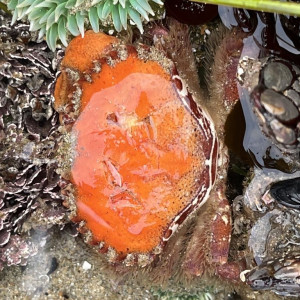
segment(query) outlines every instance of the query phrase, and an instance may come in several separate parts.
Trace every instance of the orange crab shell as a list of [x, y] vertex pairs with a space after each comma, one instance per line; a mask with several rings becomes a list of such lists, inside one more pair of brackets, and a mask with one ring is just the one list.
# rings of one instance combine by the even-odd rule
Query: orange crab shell
[[[206, 201], [215, 181], [218, 143], [212, 122], [207, 114], [200, 109], [189, 93], [177, 73], [174, 64], [161, 53], [161, 59], [152, 58], [151, 49], [144, 46], [137, 48], [123, 45], [116, 39], [100, 33], [87, 32], [84, 38], [78, 37], [72, 41], [66, 51], [66, 55], [62, 63], [62, 73], [58, 79], [55, 91], [55, 107], [62, 115], [61, 121], [66, 124], [72, 124], [72, 134], [76, 137], [75, 156], [71, 171], [71, 180], [76, 189], [77, 222], [84, 220], [85, 226], [92, 234], [92, 243], [100, 243], [103, 252], [110, 250], [114, 252], [114, 257], [126, 257], [130, 254], [136, 255], [133, 260], [139, 260], [138, 254], [152, 257], [154, 253], [159, 253], [176, 229], [192, 212]], [[81, 99], [78, 118], [75, 109], [76, 97]], [[72, 72], [78, 74], [72, 79]], [[68, 115], [72, 115], [73, 119], [68, 119]], [[95, 65], [99, 67], [96, 71]]]

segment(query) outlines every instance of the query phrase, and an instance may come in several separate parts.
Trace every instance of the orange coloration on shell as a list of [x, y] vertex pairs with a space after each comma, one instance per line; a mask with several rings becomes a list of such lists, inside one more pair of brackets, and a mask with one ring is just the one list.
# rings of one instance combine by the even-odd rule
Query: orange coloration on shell
[[[94, 93], [98, 91], [118, 85], [121, 81], [125, 79], [129, 76], [133, 74], [149, 74], [157, 75], [156, 79], [157, 81], [159, 76], [163, 80], [170, 80], [170, 75], [165, 72], [164, 70], [157, 62], [149, 61], [146, 63], [143, 61], [138, 59], [136, 54], [132, 53], [125, 61], [121, 61], [113, 67], [109, 66], [108, 64], [102, 65], [101, 72], [97, 74], [93, 74], [93, 83], [85, 82], [83, 84], [83, 94], [81, 100], [81, 108], [83, 109], [90, 100]], [[132, 93], [136, 87], [133, 80], [128, 87], [126, 87], [125, 95], [129, 95], [126, 105], [130, 105], [130, 93]], [[145, 110], [144, 116], [141, 115], [140, 117], [145, 117], [148, 113], [148, 106], [146, 94], [144, 94], [145, 99], [146, 103], [139, 103], [139, 110]], [[140, 80], [137, 75], [136, 81], [142, 81], [142, 76]], [[160, 89], [155, 92], [158, 93], [163, 93]], [[142, 85], [139, 82], [138, 85]]]
[[[117, 40], [115, 37], [106, 35], [102, 33], [98, 33], [96, 34], [92, 31], [87, 31], [84, 38], [77, 38], [72, 40], [66, 50], [64, 58], [61, 64], [61, 68], [69, 68], [76, 71], [83, 72], [93, 67], [93, 62], [100, 58], [103, 53], [108, 52], [113, 44], [117, 42]], [[66, 103], [67, 96], [60, 94], [66, 90], [69, 92], [73, 87], [68, 86], [68, 81], [64, 72], [57, 80], [54, 94], [55, 98], [55, 102], [54, 106], [56, 110], [57, 110]]]
[[[144, 61], [139, 58], [136, 51], [128, 51], [128, 58], [112, 65], [102, 63], [100, 72], [91, 74], [92, 82], [84, 81], [80, 82], [82, 91], [80, 115], [73, 126], [72, 131], [76, 138], [76, 156], [71, 171], [72, 181], [76, 188], [77, 221], [86, 220], [86, 226], [92, 233], [94, 242], [105, 242], [105, 245], [112, 247], [119, 253], [145, 253], [153, 251], [161, 242], [174, 218], [197, 196], [202, 184], [200, 180], [205, 172], [207, 158], [204, 153], [203, 145], [208, 143], [197, 121], [183, 104], [171, 79], [171, 75], [155, 61]], [[78, 37], [70, 45], [63, 63], [74, 69], [85, 70], [88, 64], [77, 61], [75, 57], [92, 56], [89, 52], [92, 44], [86, 44], [82, 38]], [[62, 78], [56, 87], [56, 94], [61, 94], [60, 89], [66, 84]], [[106, 47], [99, 43], [99, 57]], [[110, 45], [111, 39], [104, 38], [103, 43]], [[72, 51], [72, 47], [77, 44], [81, 46]], [[99, 34], [100, 40], [104, 34]], [[93, 48], [92, 53], [98, 52]], [[88, 39], [92, 38], [90, 33]]]
[[101, 33], [96, 34], [92, 31], [86, 31], [84, 38], [73, 39], [70, 43], [66, 50], [64, 58], [62, 64], [63, 67], [69, 67], [77, 70], [83, 72], [88, 69], [92, 67], [92, 63], [96, 60], [108, 50], [110, 46], [118, 41], [117, 38]]

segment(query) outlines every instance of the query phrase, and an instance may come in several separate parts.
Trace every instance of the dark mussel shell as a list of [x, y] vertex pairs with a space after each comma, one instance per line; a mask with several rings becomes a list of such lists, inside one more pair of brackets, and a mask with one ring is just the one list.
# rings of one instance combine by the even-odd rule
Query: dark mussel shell
[[270, 190], [271, 196], [279, 203], [287, 207], [288, 207], [300, 210], [300, 177], [292, 179], [286, 180], [284, 180], [276, 183], [271, 186]]

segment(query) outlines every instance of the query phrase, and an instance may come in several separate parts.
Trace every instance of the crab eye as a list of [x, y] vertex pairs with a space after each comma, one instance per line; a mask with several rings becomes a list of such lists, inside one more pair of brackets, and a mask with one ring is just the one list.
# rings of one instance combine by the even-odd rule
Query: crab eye
[[270, 190], [271, 196], [281, 204], [288, 207], [300, 210], [300, 179], [299, 177], [297, 178], [291, 179], [278, 182], [272, 185], [271, 189]]

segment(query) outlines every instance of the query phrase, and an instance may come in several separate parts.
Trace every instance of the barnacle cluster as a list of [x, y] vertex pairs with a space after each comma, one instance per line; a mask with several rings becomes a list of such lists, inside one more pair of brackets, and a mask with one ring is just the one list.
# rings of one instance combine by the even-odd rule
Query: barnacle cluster
[[[143, 32], [142, 20], [149, 21], [149, 15], [155, 16], [155, 11], [164, 3], [160, 0], [90, 0], [86, 1], [82, 0], [64, 0], [60, 1], [54, 0], [10, 0], [8, 3], [8, 9], [13, 11], [12, 25], [17, 20], [27, 17], [30, 23], [30, 31], [39, 31], [40, 38], [46, 35], [46, 39], [49, 46], [53, 51], [56, 47], [56, 43], [58, 39], [66, 46], [69, 32], [72, 36], [83, 35], [87, 24], [89, 24], [95, 32], [99, 32], [99, 25], [107, 25], [112, 24], [117, 31], [121, 31], [122, 28], [127, 29], [128, 20], [136, 25], [141, 32]], [[152, 8], [149, 3], [152, 3]]]
[[0, 44], [0, 165], [0, 271], [4, 265], [25, 264], [28, 257], [37, 251], [28, 237], [32, 228], [42, 227], [48, 228], [54, 224], [63, 224], [67, 221], [66, 210], [62, 205], [63, 200], [60, 191], [61, 179], [55, 171], [56, 167], [55, 152], [59, 142], [58, 121], [58, 115], [52, 108], [52, 93], [57, 61], [57, 56], [49, 50], [45, 42], [37, 43], [37, 35], [31, 35], [29, 31], [29, 25], [18, 22], [12, 27], [10, 23], [10, 15], [5, 15], [2, 10], [0, 17]]

